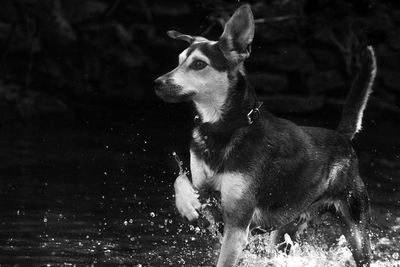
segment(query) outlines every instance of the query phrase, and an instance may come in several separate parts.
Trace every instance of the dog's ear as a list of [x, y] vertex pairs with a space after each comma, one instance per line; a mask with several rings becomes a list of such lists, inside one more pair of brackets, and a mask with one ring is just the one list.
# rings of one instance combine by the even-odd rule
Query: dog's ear
[[169, 30], [171, 31], [167, 31], [167, 35], [171, 38], [173, 39], [182, 40], [188, 42], [190, 45], [197, 42], [202, 42], [207, 41], [209, 40], [204, 37], [198, 36], [193, 36], [185, 34], [183, 34], [179, 32], [174, 30]]
[[190, 35], [183, 34], [179, 32], [174, 30], [169, 30], [171, 31], [167, 31], [167, 35], [171, 38], [173, 39], [182, 40], [188, 42], [190, 44], [192, 44], [194, 41], [195, 39], [196, 38]]
[[226, 24], [223, 32], [219, 39], [219, 45], [221, 50], [227, 59], [234, 62], [240, 62], [249, 57], [251, 51], [250, 46], [254, 36], [255, 25], [254, 24], [254, 18], [249, 4], [245, 4], [238, 8]]

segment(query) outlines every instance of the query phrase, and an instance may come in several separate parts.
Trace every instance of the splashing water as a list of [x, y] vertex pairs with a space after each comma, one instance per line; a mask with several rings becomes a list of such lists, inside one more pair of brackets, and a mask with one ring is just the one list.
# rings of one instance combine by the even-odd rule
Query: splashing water
[[[271, 239], [270, 235], [266, 234], [261, 236], [254, 236], [250, 238], [250, 241], [248, 246], [242, 254], [240, 266], [243, 267], [268, 266], [283, 267], [299, 267], [303, 266], [312, 267], [316, 267], [323, 266], [328, 267], [351, 266], [355, 266], [352, 254], [343, 235], [342, 234], [336, 243], [329, 247], [325, 244], [318, 243], [311, 243], [308, 241], [303, 242], [302, 244], [294, 242], [289, 254], [277, 250], [271, 243]], [[393, 259], [377, 259], [372, 261], [371, 266], [378, 267], [389, 267], [400, 266], [400, 261], [397, 252], [392, 255]], [[290, 238], [289, 242], [293, 242]], [[390, 245], [394, 246], [397, 244], [392, 244]]]
[[[306, 232], [296, 236], [299, 241], [295, 241], [287, 234], [285, 234], [285, 240], [282, 244], [290, 247], [289, 255], [278, 249], [271, 241], [271, 235], [268, 233], [249, 236], [249, 242], [242, 254], [238, 266], [243, 267], [269, 266], [280, 267], [318, 267], [322, 266], [327, 267], [356, 266], [351, 252], [344, 236], [340, 232], [340, 226], [335, 222], [331, 222], [332, 217], [325, 215], [318, 224], [306, 230]], [[371, 238], [373, 253], [372, 267], [393, 267], [400, 266], [400, 237], [398, 233], [400, 222], [400, 218], [390, 214], [395, 219], [390, 220], [396, 224], [391, 226], [390, 230], [385, 232], [381, 230], [377, 230], [376, 225], [372, 225]], [[219, 232], [220, 223], [215, 220], [210, 212], [205, 212], [204, 216], [211, 223], [207, 228], [214, 238], [221, 242], [223, 237]], [[219, 251], [219, 248], [214, 247], [216, 255]], [[208, 200], [210, 203], [215, 204], [215, 200]], [[376, 218], [380, 214], [375, 214]]]
[[[39, 266], [80, 265], [176, 266], [215, 266], [220, 248], [222, 225], [213, 213], [213, 201], [202, 200], [206, 205], [201, 220], [192, 226], [180, 218], [174, 206], [172, 174], [164, 171], [165, 165], [159, 164], [164, 158], [159, 156], [159, 147], [165, 146], [166, 137], [157, 139], [159, 143], [150, 142], [145, 155], [141, 150], [142, 146], [135, 148], [128, 146], [117, 130], [110, 135], [101, 129], [89, 129], [84, 131], [72, 129], [58, 130], [54, 133], [4, 131], [1, 139], [2, 151], [2, 166], [1, 193], [5, 200], [0, 210], [2, 221], [0, 228], [0, 263], [6, 265]], [[381, 157], [371, 152], [370, 147], [365, 147], [363, 167], [372, 202], [371, 227], [371, 238], [373, 257], [371, 267], [400, 267], [400, 192], [398, 150], [394, 159], [389, 152]], [[336, 266], [356, 266], [338, 225], [323, 223], [311, 227], [299, 239], [287, 238], [286, 243], [294, 242], [289, 255], [283, 254], [270, 245], [269, 233], [249, 237], [249, 244], [242, 254], [239, 266]], [[398, 140], [398, 134], [393, 134], [393, 139], [381, 139], [381, 126], [375, 139], [387, 142], [390, 147]], [[179, 172], [184, 171], [182, 164], [178, 164]], [[160, 128], [156, 134], [167, 132]], [[112, 143], [105, 151], [104, 144]]]
[[345, 237], [341, 236], [339, 240], [338, 244], [330, 248], [312, 245], [306, 242], [300, 245], [299, 243], [293, 242], [289, 236], [287, 237], [285, 242], [288, 245], [292, 244], [289, 255], [281, 251], [278, 251], [271, 243], [271, 236], [267, 234], [262, 236], [251, 237], [249, 248], [244, 251], [242, 258], [242, 262], [240, 266], [246, 267], [255, 266], [275, 266], [280, 267], [289, 266], [343, 266], [347, 265], [353, 266], [354, 264], [351, 253], [342, 240]]

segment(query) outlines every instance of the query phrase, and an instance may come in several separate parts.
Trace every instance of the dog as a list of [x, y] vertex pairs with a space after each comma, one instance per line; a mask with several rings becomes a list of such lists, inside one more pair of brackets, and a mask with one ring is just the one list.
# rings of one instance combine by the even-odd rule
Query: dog
[[292, 235], [300, 226], [316, 216], [328, 211], [340, 219], [343, 232], [348, 242], [357, 266], [369, 266], [371, 255], [370, 241], [368, 231], [370, 221], [369, 212], [369, 197], [358, 170], [358, 160], [350, 142], [360, 129], [364, 110], [371, 91], [376, 72], [376, 62], [373, 49], [369, 46], [362, 50], [360, 69], [346, 100], [339, 125], [336, 130], [299, 126], [287, 120], [276, 117], [266, 110], [247, 81], [244, 62], [250, 55], [255, 28], [253, 15], [249, 4], [244, 4], [236, 10], [227, 22], [217, 42], [198, 36], [192, 36], [173, 31], [167, 32], [171, 38], [188, 42], [190, 46], [179, 55], [179, 66], [156, 79], [155, 94], [165, 101], [172, 103], [189, 101], [193, 103], [198, 114], [193, 131], [190, 149], [190, 161], [191, 181], [183, 174], [174, 181], [176, 204], [179, 213], [190, 221], [197, 220], [201, 206], [198, 194], [206, 189], [220, 192], [224, 226], [222, 243], [217, 265], [219, 267], [235, 266], [247, 241], [250, 225], [259, 225], [272, 230], [273, 241], [277, 244], [282, 242], [286, 233]]

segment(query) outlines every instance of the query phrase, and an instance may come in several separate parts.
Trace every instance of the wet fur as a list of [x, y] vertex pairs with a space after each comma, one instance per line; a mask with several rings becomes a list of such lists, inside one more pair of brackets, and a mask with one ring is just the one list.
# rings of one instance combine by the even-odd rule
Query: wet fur
[[[275, 241], [279, 243], [285, 233], [292, 234], [303, 224], [313, 217], [329, 211], [341, 219], [343, 230], [352, 250], [357, 266], [368, 266], [370, 261], [370, 247], [368, 233], [369, 215], [369, 202], [367, 193], [358, 171], [358, 160], [350, 142], [358, 128], [352, 125], [358, 125], [370, 91], [358, 88], [353, 89], [347, 105], [348, 114], [344, 113], [339, 131], [313, 127], [301, 127], [287, 120], [275, 117], [265, 109], [261, 110], [260, 118], [250, 125], [246, 122], [246, 114], [257, 105], [257, 96], [248, 83], [242, 62], [249, 54], [248, 46], [253, 37], [236, 38], [246, 43], [236, 43], [232, 41], [232, 34], [239, 34], [238, 28], [252, 26], [253, 20], [250, 8], [245, 6], [237, 11], [228, 24], [218, 43], [176, 33], [172, 34], [173, 38], [185, 40], [191, 44], [180, 60], [180, 65], [174, 70], [158, 78], [157, 94], [165, 100], [181, 101], [183, 95], [193, 102], [200, 116], [200, 122], [194, 129], [190, 150], [191, 156], [191, 168], [193, 187], [202, 192], [219, 191], [221, 195], [224, 229], [224, 238], [217, 266], [234, 266], [247, 241], [247, 237], [251, 224], [258, 225], [270, 230], [274, 230]], [[196, 53], [207, 58], [209, 65], [208, 74], [213, 71], [214, 75], [205, 75], [201, 72], [188, 72], [194, 80], [189, 83], [198, 85], [194, 88], [176, 74], [188, 71], [184, 61], [189, 60], [192, 53]], [[207, 77], [225, 77], [229, 79], [224, 88], [213, 87], [216, 81], [208, 82]], [[216, 105], [212, 96], [207, 103], [203, 98], [223, 92], [223, 103]], [[206, 117], [203, 108], [207, 108], [207, 104], [213, 106], [219, 116]], [[244, 34], [251, 34], [252, 30], [245, 30]], [[199, 216], [194, 216], [190, 206], [191, 218]], [[373, 76], [367, 84], [372, 85]], [[365, 83], [356, 83], [355, 88]], [[366, 70], [364, 75], [371, 75]], [[359, 79], [368, 78], [361, 75]]]
[[[355, 193], [364, 191], [364, 185], [358, 177], [357, 158], [348, 139], [335, 131], [321, 128], [301, 127], [289, 121], [275, 117], [267, 111], [262, 110], [263, 119], [257, 121], [250, 126], [226, 132], [216, 132], [209, 129], [212, 125], [200, 125], [193, 130], [200, 135], [192, 141], [191, 152], [211, 170], [214, 175], [221, 173], [238, 172], [247, 178], [247, 195], [253, 197], [243, 201], [243, 208], [239, 202], [237, 210], [248, 209], [248, 203], [262, 211], [263, 227], [274, 229], [284, 226], [294, 220], [312, 204], [331, 199], [347, 200], [351, 191]], [[342, 162], [349, 162], [338, 169], [337, 165]], [[212, 183], [205, 183], [215, 189]]]
[[[359, 267], [369, 263], [370, 252], [369, 239], [367, 232], [369, 207], [368, 196], [364, 184], [360, 178], [358, 170], [358, 160], [348, 138], [333, 130], [313, 127], [301, 127], [291, 122], [274, 116], [266, 110], [262, 110], [262, 118], [249, 126], [229, 131], [220, 131], [224, 124], [240, 119], [233, 114], [240, 110], [245, 111], [244, 107], [231, 106], [224, 114], [220, 122], [200, 125], [195, 128], [196, 136], [191, 143], [191, 152], [204, 169], [204, 181], [200, 182], [202, 188], [220, 191], [224, 213], [224, 221], [248, 232], [249, 223], [271, 230], [284, 229], [277, 241], [281, 241], [284, 232], [292, 234], [298, 229], [294, 226], [287, 227], [305, 213], [310, 214], [309, 219], [328, 211], [343, 219], [344, 231], [349, 241], [353, 246], [354, 255]], [[244, 183], [234, 190], [224, 190], [218, 180], [225, 173], [241, 173]], [[249, 95], [246, 81], [237, 84], [246, 87], [234, 90]], [[231, 196], [238, 191], [243, 193]]]

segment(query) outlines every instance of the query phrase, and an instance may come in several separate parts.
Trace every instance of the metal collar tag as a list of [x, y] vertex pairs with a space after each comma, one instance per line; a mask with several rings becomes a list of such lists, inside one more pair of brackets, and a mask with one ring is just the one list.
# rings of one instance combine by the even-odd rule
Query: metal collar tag
[[263, 102], [260, 102], [259, 105], [251, 110], [250, 111], [247, 115], [247, 121], [250, 126], [255, 120], [257, 120], [260, 116], [260, 110], [259, 110], [263, 104]]

